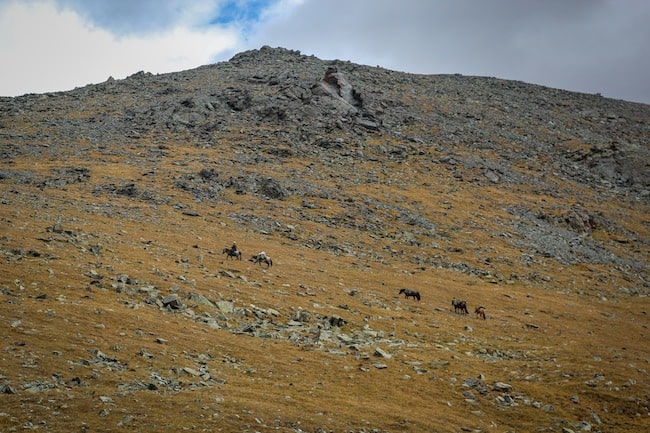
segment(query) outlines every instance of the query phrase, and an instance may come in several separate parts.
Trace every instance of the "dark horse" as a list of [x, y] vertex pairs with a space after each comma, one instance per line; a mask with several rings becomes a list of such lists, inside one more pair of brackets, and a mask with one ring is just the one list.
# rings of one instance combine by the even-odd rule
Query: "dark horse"
[[482, 318], [485, 320], [486, 318], [485, 307], [481, 306], [477, 306], [475, 310], [475, 314], [477, 315], [477, 318]]
[[452, 305], [453, 307], [455, 312], [458, 313], [469, 314], [467, 308], [467, 302], [463, 300], [458, 300], [454, 298], [453, 300], [452, 298]]
[[406, 299], [410, 297], [412, 297], [417, 300], [420, 301], [421, 297], [419, 292], [414, 290], [408, 289], [400, 289], [398, 295], [403, 294], [404, 294]]
[[253, 255], [249, 260], [255, 264], [260, 264], [265, 263], [267, 266], [267, 268], [272, 266], [273, 264], [272, 259], [263, 252], [260, 252], [260, 253]]
[[227, 254], [227, 258], [231, 258], [240, 260], [242, 259], [242, 255], [241, 251], [232, 249], [233, 248], [225, 248], [222, 250], [222, 254]]

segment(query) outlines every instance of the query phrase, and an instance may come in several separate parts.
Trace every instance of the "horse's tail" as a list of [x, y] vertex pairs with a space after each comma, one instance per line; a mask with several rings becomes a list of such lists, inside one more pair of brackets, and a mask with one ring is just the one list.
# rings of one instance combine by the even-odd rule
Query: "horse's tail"
[[422, 300], [421, 299], [420, 293], [418, 292], [415, 293], [415, 294], [418, 301]]

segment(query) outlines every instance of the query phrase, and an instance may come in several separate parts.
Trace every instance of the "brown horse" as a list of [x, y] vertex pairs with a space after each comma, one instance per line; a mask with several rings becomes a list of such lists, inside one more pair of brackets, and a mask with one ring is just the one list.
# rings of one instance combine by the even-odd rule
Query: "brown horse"
[[400, 289], [398, 296], [401, 294], [404, 294], [407, 300], [410, 296], [411, 297], [420, 301], [421, 297], [419, 292], [414, 290], [408, 289]]
[[456, 313], [467, 314], [468, 314], [467, 303], [465, 300], [460, 300], [453, 298], [452, 301], [452, 305]]
[[482, 306], [477, 306], [475, 310], [475, 314], [477, 315], [477, 318], [483, 318], [485, 321], [486, 317], [485, 308]]

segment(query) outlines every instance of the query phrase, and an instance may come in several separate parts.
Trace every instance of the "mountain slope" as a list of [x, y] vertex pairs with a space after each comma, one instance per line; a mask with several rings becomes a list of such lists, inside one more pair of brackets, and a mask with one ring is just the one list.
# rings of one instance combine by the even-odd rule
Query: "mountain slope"
[[[1, 380], [3, 392], [2, 429], [84, 430], [339, 431], [470, 431], [559, 430], [628, 431], [646, 427], [649, 408], [647, 362], [650, 166], [650, 106], [493, 78], [413, 75], [339, 61], [325, 61], [287, 49], [265, 47], [239, 54], [227, 62], [161, 76], [143, 73], [65, 92], [0, 99], [2, 266], [0, 325], [3, 329]], [[452, 311], [453, 297], [486, 307], [487, 321]], [[273, 267], [258, 266], [245, 259], [264, 249], [273, 259]], [[242, 261], [230, 260], [221, 252], [236, 240], [245, 257]], [[397, 295], [402, 287], [420, 291], [422, 301]]]

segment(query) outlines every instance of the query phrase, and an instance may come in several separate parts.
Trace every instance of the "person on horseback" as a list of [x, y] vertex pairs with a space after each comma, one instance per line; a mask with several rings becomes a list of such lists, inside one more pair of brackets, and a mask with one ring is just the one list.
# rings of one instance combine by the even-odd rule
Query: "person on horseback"
[[231, 250], [233, 254], [236, 254], [238, 250], [238, 249], [236, 241], [233, 241], [233, 245], [231, 246]]

